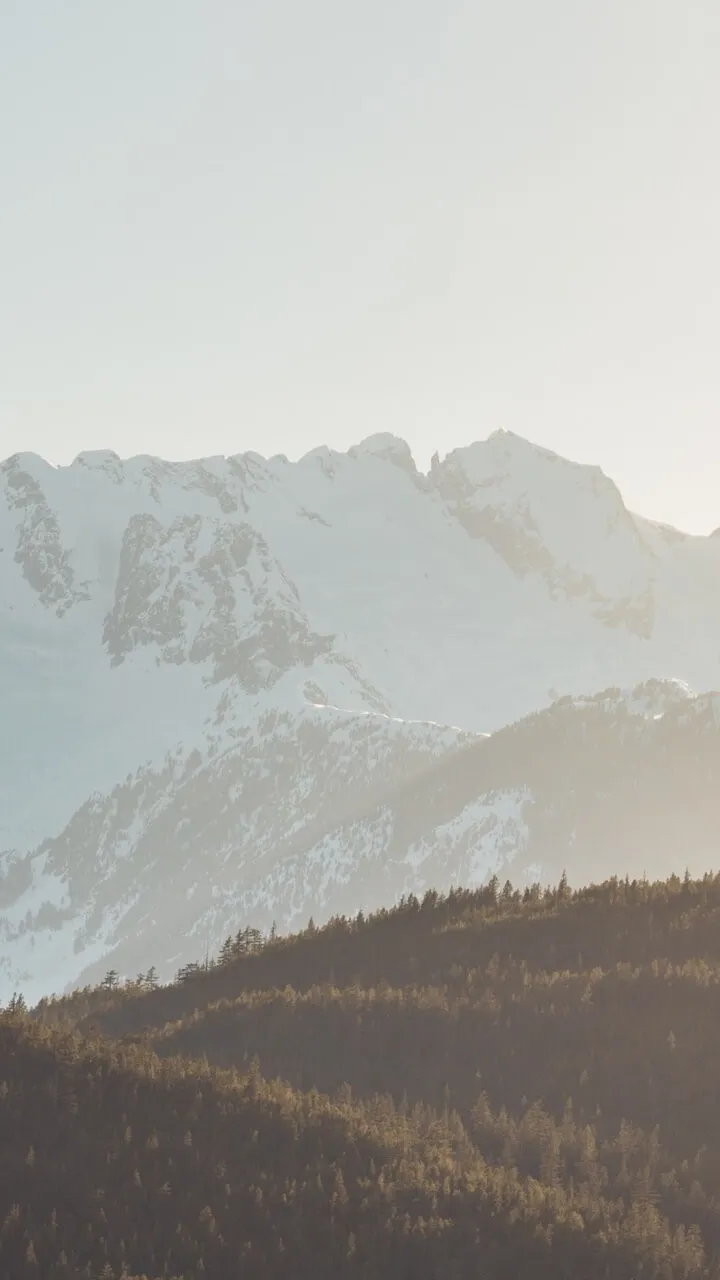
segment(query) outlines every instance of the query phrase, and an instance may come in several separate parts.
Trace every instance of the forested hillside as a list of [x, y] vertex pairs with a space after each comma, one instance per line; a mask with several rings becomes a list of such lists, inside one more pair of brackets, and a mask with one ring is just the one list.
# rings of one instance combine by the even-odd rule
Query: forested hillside
[[442, 1280], [483, 1275], [493, 1280], [720, 1277], [720, 1123], [716, 1082], [720, 1048], [720, 876], [700, 880], [612, 881], [574, 893], [563, 880], [555, 889], [516, 891], [509, 885], [408, 900], [392, 911], [331, 922], [289, 938], [263, 939], [240, 924], [216, 961], [185, 968], [174, 985], [157, 986], [152, 972], [122, 986], [111, 973], [105, 985], [25, 1010], [19, 998], [0, 1017], [0, 1274], [14, 1277], [181, 1277], [185, 1280], [355, 1276]]

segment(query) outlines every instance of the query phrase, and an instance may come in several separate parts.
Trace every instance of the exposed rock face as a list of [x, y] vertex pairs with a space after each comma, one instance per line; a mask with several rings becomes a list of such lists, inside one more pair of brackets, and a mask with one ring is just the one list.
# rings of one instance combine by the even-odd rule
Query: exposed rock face
[[[684, 780], [679, 795], [695, 854], [709, 859], [717, 779], [717, 702], [688, 690], [720, 686], [720, 540], [693, 538], [632, 516], [612, 482], [596, 469], [576, 466], [506, 432], [418, 471], [406, 443], [390, 435], [373, 436], [345, 454], [319, 448], [295, 464], [251, 454], [179, 464], [93, 452], [58, 470], [31, 455], [15, 456], [0, 466], [0, 703], [3, 715], [0, 827], [0, 999], [17, 985], [33, 996], [107, 967], [170, 969], [220, 940], [239, 920], [282, 926], [391, 900], [402, 892], [501, 875], [602, 875], [612, 860], [622, 872], [643, 843], [649, 875], [681, 855], [669, 759]], [[671, 675], [689, 683], [642, 683], [655, 675]], [[583, 696], [609, 684], [616, 689], [598, 699]], [[502, 729], [560, 699], [552, 710]]]
[[73, 604], [89, 598], [85, 590], [77, 588], [68, 550], [63, 545], [61, 529], [57, 514], [52, 510], [36, 477], [23, 467], [23, 458], [17, 456], [2, 464], [5, 500], [9, 512], [16, 516], [14, 556], [15, 563], [19, 566], [25, 580], [46, 608], [52, 608], [60, 618]]

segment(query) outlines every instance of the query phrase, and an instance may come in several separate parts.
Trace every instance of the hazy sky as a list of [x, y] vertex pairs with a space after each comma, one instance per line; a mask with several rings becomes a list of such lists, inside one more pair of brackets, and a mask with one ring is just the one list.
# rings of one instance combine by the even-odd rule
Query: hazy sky
[[268, 0], [3, 1], [0, 14], [0, 456], [25, 448], [64, 462], [86, 447], [181, 457], [253, 449], [297, 455], [322, 442], [342, 448], [379, 429], [407, 438], [419, 463], [503, 425], [572, 457], [602, 464], [635, 509], [704, 533], [720, 525], [720, 8], [718, 0]]

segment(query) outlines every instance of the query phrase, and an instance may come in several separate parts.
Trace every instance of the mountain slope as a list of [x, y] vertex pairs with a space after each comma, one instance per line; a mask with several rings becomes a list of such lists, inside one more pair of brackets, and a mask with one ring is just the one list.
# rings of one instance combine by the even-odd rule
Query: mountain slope
[[[53, 468], [29, 454], [11, 458], [0, 467], [0, 688], [4, 725], [0, 804], [0, 994], [18, 983], [34, 994], [96, 972], [111, 953], [123, 967], [155, 962], [171, 967], [216, 941], [238, 916], [285, 925], [456, 877], [474, 882], [507, 866], [544, 875], [561, 859], [591, 869], [605, 856], [604, 840], [551, 827], [548, 805], [567, 806], [556, 778], [535, 783], [533, 769], [496, 765], [502, 748], [480, 737], [565, 696], [670, 674], [701, 688], [720, 686], [720, 541], [692, 538], [631, 516], [614, 485], [596, 469], [576, 466], [506, 432], [417, 471], [406, 445], [390, 436], [372, 437], [344, 455], [320, 448], [294, 464], [253, 454], [183, 463], [85, 453], [69, 468]], [[642, 801], [644, 813], [666, 780], [658, 775]], [[538, 836], [539, 813], [556, 842]]]
[[66, 982], [96, 980], [110, 964], [129, 975], [154, 965], [164, 978], [205, 950], [215, 953], [226, 936], [247, 921], [267, 932], [273, 920], [282, 929], [376, 907], [434, 887], [482, 885], [492, 874], [519, 882], [558, 880], [565, 866], [578, 881], [613, 873], [638, 875], [715, 866], [720, 842], [720, 696], [694, 696], [685, 686], [652, 682], [627, 694], [615, 689], [593, 699], [567, 699], [485, 739], [436, 726], [390, 721], [375, 712], [359, 716], [318, 707], [295, 715], [271, 711], [234, 746], [206, 760], [199, 752], [142, 772], [81, 808], [61, 835], [26, 857], [6, 857], [3, 918], [5, 986], [35, 995], [47, 990], [47, 973]]

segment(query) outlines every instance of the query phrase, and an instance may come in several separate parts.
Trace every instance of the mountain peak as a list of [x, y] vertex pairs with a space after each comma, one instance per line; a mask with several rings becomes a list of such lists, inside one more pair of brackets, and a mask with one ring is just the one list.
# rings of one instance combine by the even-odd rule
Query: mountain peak
[[432, 482], [471, 537], [488, 542], [517, 576], [540, 576], [553, 594], [569, 599], [584, 598], [603, 614], [610, 608], [614, 619], [616, 603], [622, 600], [621, 612], [624, 622], [638, 634], [647, 636], [652, 628], [653, 604], [647, 593], [652, 577], [649, 553], [636, 522], [626, 508], [618, 488], [598, 467], [572, 462], [513, 433], [497, 430], [487, 439], [453, 451], [440, 463], [436, 461], [431, 471]]
[[529, 480], [533, 469], [533, 478], [538, 484], [543, 476], [552, 477], [557, 485], [562, 474], [564, 484], [575, 482], [597, 491], [607, 490], [620, 497], [617, 487], [598, 465], [577, 462], [510, 430], [500, 428], [490, 433], [487, 438], [452, 450], [445, 458], [443, 466], [452, 461], [464, 468], [470, 477], [476, 476], [480, 482], [497, 475], [504, 467], [512, 471], [522, 471], [524, 479]]
[[98, 450], [85, 450], [80, 452], [73, 461], [72, 466], [83, 466], [90, 469], [103, 468], [109, 464], [114, 466], [121, 462], [119, 455], [114, 451], [110, 449], [100, 449]]
[[497, 452], [503, 452], [507, 457], [535, 456], [554, 461], [563, 461], [562, 456], [551, 450], [534, 442], [523, 436], [505, 428], [498, 428], [490, 433], [485, 442], [476, 442], [481, 445], [490, 446]]
[[410, 448], [405, 440], [389, 432], [382, 432], [369, 435], [348, 450], [348, 456], [353, 457], [372, 456], [390, 461], [414, 475], [417, 470]]

